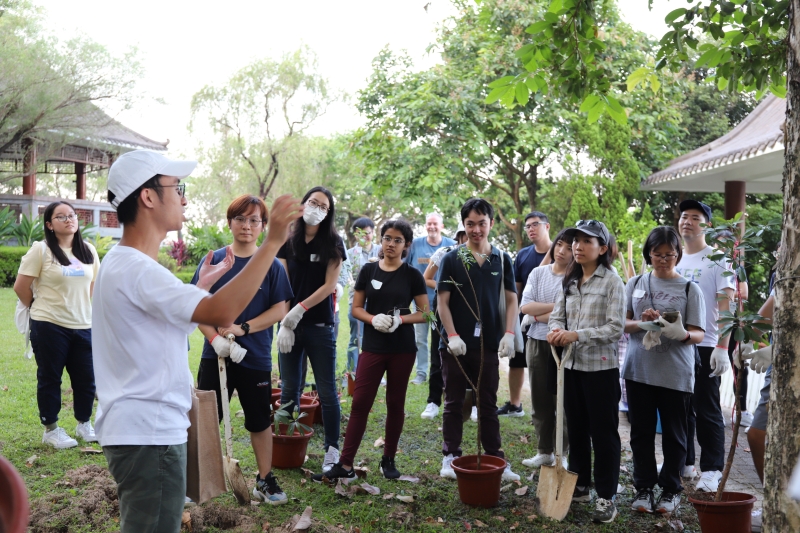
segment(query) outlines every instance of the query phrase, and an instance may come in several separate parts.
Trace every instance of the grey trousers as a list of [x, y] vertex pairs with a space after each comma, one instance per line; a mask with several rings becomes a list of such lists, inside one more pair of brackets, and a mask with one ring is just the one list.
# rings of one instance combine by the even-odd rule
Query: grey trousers
[[[538, 443], [537, 447], [538, 453], [545, 454], [555, 453], [556, 421], [556, 396], [550, 393], [547, 386], [548, 366], [549, 361], [555, 366], [552, 356], [550, 346], [547, 341], [527, 338], [526, 345], [526, 355], [532, 403], [531, 415]], [[563, 440], [564, 456], [566, 457], [569, 449], [566, 420], [563, 420]]]
[[130, 445], [104, 446], [103, 451], [108, 463], [110, 472], [116, 481], [120, 507], [120, 533], [176, 533], [180, 531], [186, 491], [187, 443], [176, 445]]

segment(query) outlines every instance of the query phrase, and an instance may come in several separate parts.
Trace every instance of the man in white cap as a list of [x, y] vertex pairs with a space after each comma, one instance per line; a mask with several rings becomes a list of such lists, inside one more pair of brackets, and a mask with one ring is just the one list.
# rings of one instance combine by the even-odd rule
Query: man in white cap
[[98, 402], [96, 432], [117, 485], [120, 507], [121, 533], [177, 533], [180, 529], [186, 489], [186, 452], [193, 379], [187, 363], [187, 336], [200, 323], [216, 326], [229, 326], [254, 297], [273, 262], [276, 252], [285, 241], [289, 224], [303, 214], [301, 205], [287, 196], [278, 198], [273, 205], [267, 239], [240, 273], [211, 296], [206, 290], [231, 267], [232, 255], [216, 265], [210, 265], [211, 251], [200, 271], [198, 285], [185, 284], [156, 262], [159, 248], [168, 231], [180, 230], [184, 221], [185, 185], [179, 183], [197, 166], [195, 161], [176, 161], [154, 152], [140, 150], [122, 154], [108, 172], [108, 197], [123, 227], [122, 241], [105, 256], [94, 290], [92, 343]]

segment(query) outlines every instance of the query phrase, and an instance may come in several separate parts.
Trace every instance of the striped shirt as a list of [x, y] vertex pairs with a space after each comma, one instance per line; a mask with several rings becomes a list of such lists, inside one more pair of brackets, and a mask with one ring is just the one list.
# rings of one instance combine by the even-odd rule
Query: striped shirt
[[[553, 274], [552, 268], [552, 264], [534, 268], [529, 275], [522, 296], [520, 307], [532, 302], [543, 303], [553, 303], [559, 298], [563, 299], [563, 294], [561, 285], [563, 281], [563, 274], [559, 275]], [[548, 324], [541, 322], [534, 322], [528, 330], [527, 334], [529, 338], [540, 340], [546, 340], [546, 336], [548, 332]]]
[[565, 319], [569, 330], [578, 332], [578, 341], [574, 343], [572, 359], [568, 364], [569, 369], [591, 372], [618, 368], [619, 364], [617, 352], [618, 342], [623, 332], [625, 320], [625, 295], [624, 284], [616, 272], [599, 265], [591, 277], [578, 288], [576, 279], [570, 284], [566, 301], [561, 297], [557, 298], [548, 323], [549, 330], [565, 329]]

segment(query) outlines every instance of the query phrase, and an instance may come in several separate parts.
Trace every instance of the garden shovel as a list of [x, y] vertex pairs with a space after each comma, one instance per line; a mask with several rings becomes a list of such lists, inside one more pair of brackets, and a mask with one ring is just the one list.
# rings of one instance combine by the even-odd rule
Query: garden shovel
[[229, 404], [229, 398], [227, 384], [226, 362], [224, 357], [218, 356], [219, 378], [224, 423], [226, 450], [226, 454], [223, 458], [225, 473], [228, 483], [237, 500], [240, 505], [246, 505], [250, 503], [250, 495], [241, 469], [238, 460], [232, 458], [232, 439]]
[[561, 361], [553, 346], [550, 347], [557, 366], [557, 392], [556, 453], [554, 466], [542, 466], [537, 491], [539, 502], [540, 512], [547, 517], [557, 520], [563, 520], [569, 511], [577, 481], [578, 475], [565, 469], [562, 464], [563, 446], [564, 394], [564, 365], [572, 353], [572, 345], [565, 349], [566, 354]]

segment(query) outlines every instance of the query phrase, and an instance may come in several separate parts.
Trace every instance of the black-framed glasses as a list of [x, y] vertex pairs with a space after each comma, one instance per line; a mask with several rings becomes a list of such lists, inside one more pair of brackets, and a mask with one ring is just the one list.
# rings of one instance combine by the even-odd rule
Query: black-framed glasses
[[52, 218], [60, 222], [64, 223], [68, 221], [78, 220], [78, 216], [73, 213], [68, 215], [63, 215], [53, 216]]
[[167, 185], [155, 184], [157, 185], [153, 185], [153, 188], [176, 188], [178, 194], [181, 198], [185, 197], [185, 190], [186, 186], [185, 184]]
[[243, 226], [246, 222], [252, 227], [259, 227], [263, 222], [262, 218], [255, 217], [251, 217], [237, 216], [232, 219], [238, 224]]
[[405, 243], [405, 240], [400, 238], [393, 238], [389, 236], [383, 236], [381, 240], [386, 243], [389, 244], [393, 242], [397, 245], [401, 245]]
[[329, 207], [328, 207], [317, 202], [316, 200], [312, 199], [308, 199], [306, 203], [309, 207], [319, 209], [325, 213], [329, 212]]

